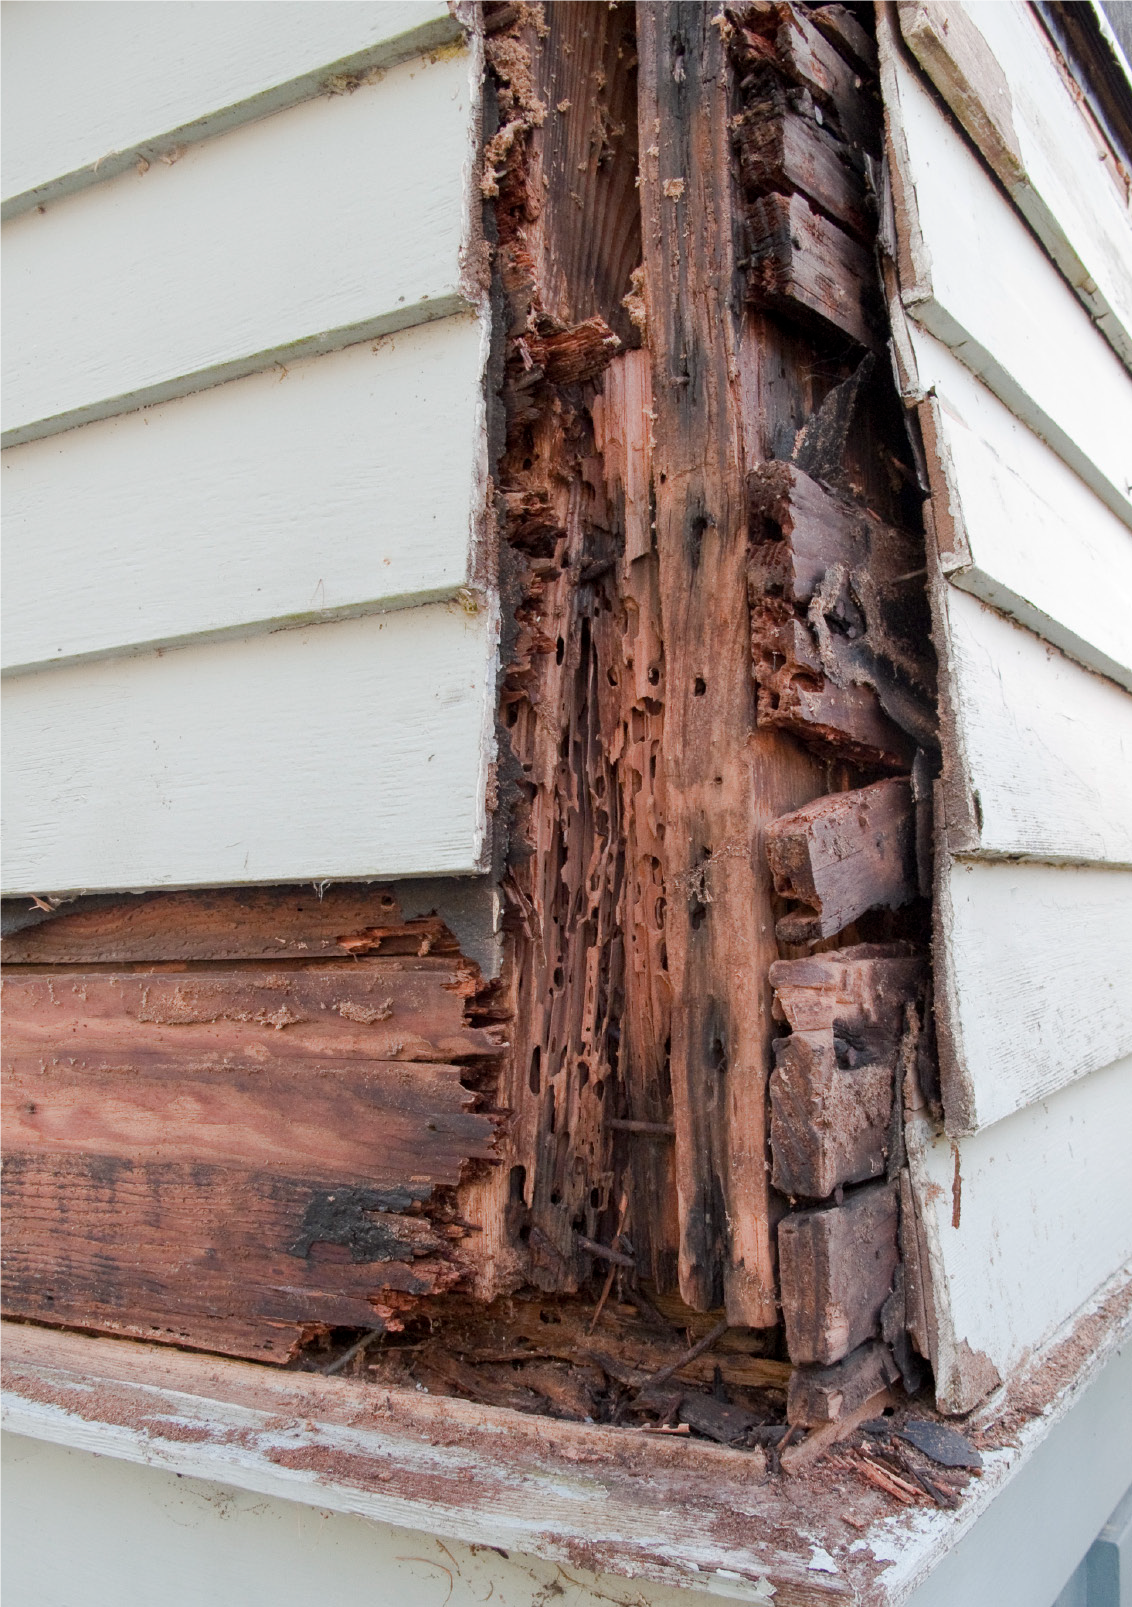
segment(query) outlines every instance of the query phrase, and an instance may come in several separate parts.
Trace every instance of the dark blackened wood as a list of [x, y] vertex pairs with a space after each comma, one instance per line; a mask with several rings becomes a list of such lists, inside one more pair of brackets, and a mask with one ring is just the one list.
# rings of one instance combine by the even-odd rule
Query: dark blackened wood
[[324, 888], [321, 898], [313, 888], [236, 888], [147, 894], [62, 907], [54, 918], [2, 940], [3, 963], [76, 964], [246, 959], [265, 960], [341, 958], [357, 952], [392, 954], [458, 953], [456, 942], [437, 918], [404, 921], [394, 893], [380, 886], [341, 884]]
[[888, 1347], [874, 1340], [868, 1340], [840, 1361], [829, 1366], [796, 1367], [792, 1373], [787, 1396], [787, 1417], [790, 1424], [812, 1428], [839, 1421], [899, 1379], [899, 1370]]
[[830, 1029], [862, 1058], [883, 1058], [893, 1063], [904, 1028], [906, 1003], [918, 996], [927, 962], [907, 944], [862, 944], [794, 960], [778, 961], [771, 967], [770, 980], [775, 992], [775, 1015], [797, 1032]]
[[328, 1326], [399, 1325], [398, 1311], [418, 1297], [444, 1292], [468, 1270], [456, 1254], [462, 1231], [410, 1213], [412, 1190], [359, 1188], [345, 1182], [330, 1188], [310, 1179], [193, 1162], [139, 1162], [117, 1156], [57, 1153], [10, 1155], [5, 1163], [4, 1313], [281, 1363], [292, 1357], [303, 1337]]
[[857, 73], [865, 77], [875, 77], [879, 69], [876, 41], [863, 27], [851, 10], [840, 4], [823, 4], [810, 7], [808, 14], [809, 20]]
[[866, 248], [814, 209], [802, 195], [768, 195], [751, 203], [747, 213], [750, 247], [747, 293], [752, 301], [787, 315], [816, 320], [865, 347], [880, 346], [879, 304], [874, 263]]
[[834, 935], [865, 912], [874, 908], [898, 909], [918, 895], [915, 853], [915, 823], [910, 781], [896, 777], [854, 791], [830, 795], [777, 820], [766, 832], [766, 848], [777, 894], [808, 906], [805, 911], [786, 915], [776, 923], [779, 937], [783, 942], [800, 943]]
[[792, 109], [781, 94], [782, 109], [774, 116], [776, 93], [770, 85], [766, 94], [749, 96], [735, 127], [744, 187], [751, 196], [798, 193], [806, 197], [815, 208], [868, 244], [874, 225], [866, 201], [862, 163], [851, 150], [820, 127], [812, 118]]
[[638, 7], [645, 282], [654, 377], [656, 533], [664, 643], [664, 867], [668, 969], [672, 986], [671, 1066], [680, 1226], [680, 1287], [686, 1302], [701, 1310], [724, 1303], [731, 1320], [763, 1327], [776, 1321], [766, 1158], [766, 1081], [770, 1053], [766, 969], [774, 958], [769, 890], [754, 852], [761, 829], [789, 796], [800, 802], [818, 789], [818, 768], [773, 732], [756, 730], [745, 590], [747, 541], [743, 454], [742, 321], [737, 305], [725, 42], [708, 8], [694, 3]]
[[786, 1196], [823, 1199], [845, 1184], [860, 1182], [884, 1175], [888, 1154], [895, 1072], [892, 1063], [844, 1064], [832, 1027], [820, 1031], [796, 1032], [775, 1042], [776, 1065], [770, 1079], [772, 1182]]
[[789, 1354], [794, 1364], [833, 1364], [879, 1331], [881, 1311], [890, 1292], [898, 1262], [898, 1211], [894, 1190], [886, 1184], [874, 1184], [856, 1191], [839, 1206], [793, 1213], [782, 1220], [778, 1233], [783, 1313]]
[[839, 50], [821, 34], [799, 6], [763, 0], [728, 6], [727, 15], [736, 33], [731, 44], [741, 66], [749, 70], [768, 63], [811, 94], [842, 138], [877, 157], [880, 153], [880, 117], [875, 83], [865, 83]]

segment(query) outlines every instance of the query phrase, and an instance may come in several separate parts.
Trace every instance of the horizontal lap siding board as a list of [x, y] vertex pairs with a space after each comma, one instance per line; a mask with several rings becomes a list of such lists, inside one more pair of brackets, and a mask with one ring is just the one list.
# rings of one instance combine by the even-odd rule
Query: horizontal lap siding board
[[941, 565], [953, 583], [1013, 617], [1081, 663], [1132, 690], [1132, 627], [1127, 600], [1132, 596], [1132, 532], [1046, 444], [1015, 416], [939, 341], [912, 326], [912, 338], [921, 384], [929, 393], [925, 431], [937, 456], [937, 523]]
[[953, 1142], [933, 1135], [921, 1119], [909, 1123], [909, 1149], [917, 1200], [932, 1267], [939, 1331], [935, 1375], [939, 1402], [946, 1411], [966, 1411], [994, 1381], [987, 1364], [1004, 1380], [1063, 1325], [1132, 1257], [1132, 1177], [1128, 1164], [1128, 1135], [1132, 1128], [1132, 1059], [1126, 1059], [1013, 1115], [985, 1132]]
[[494, 613], [437, 605], [239, 640], [48, 670], [4, 682], [7, 807], [6, 887], [14, 892], [48, 892], [475, 872], [482, 868], [496, 636]]
[[979, 1129], [1132, 1053], [1132, 872], [1098, 868], [953, 860], [938, 900], [942, 950], [938, 960], [945, 1106], [950, 1131]]
[[967, 593], [948, 586], [944, 594], [947, 620], [949, 676], [957, 752], [970, 805], [971, 824], [947, 822], [950, 851], [1002, 857], [1026, 857], [1045, 861], [1132, 866], [1132, 698], [1123, 689], [1070, 661], [1054, 648]]
[[464, 49], [405, 63], [352, 93], [314, 100], [189, 148], [176, 162], [121, 176], [7, 224], [5, 445], [40, 436], [463, 309], [471, 295], [463, 266], [478, 127], [478, 56]]
[[1025, 218], [1118, 353], [1132, 363], [1132, 229], [1126, 196], [1121, 196], [1113, 158], [1077, 106], [1033, 8], [1016, 2], [991, 4], [923, 4], [904, 1], [898, 6], [903, 36]]
[[951, 348], [1019, 417], [1044, 438], [1126, 523], [1132, 524], [1132, 431], [1128, 426], [1128, 373], [1036, 240], [898, 49], [886, 52], [885, 97], [897, 132], [893, 138], [903, 200], [908, 212], [902, 264], [902, 300], [911, 317]]
[[[209, 7], [206, 27], [196, 6], [176, 3], [153, 7], [130, 3], [27, 5], [9, 6], [5, 20], [3, 199], [8, 213], [117, 175], [144, 153], [150, 158], [326, 92], [327, 79], [389, 65], [460, 38], [460, 28], [444, 0], [383, 0], [379, 3], [238, 3]], [[27, 61], [50, 62], [50, 71], [27, 71]]]
[[9, 449], [2, 457], [7, 527], [3, 579], [13, 606], [4, 634], [4, 669], [127, 650], [285, 621], [291, 623], [450, 597], [473, 580], [474, 539], [483, 486], [483, 328], [473, 314], [432, 323], [163, 404]]

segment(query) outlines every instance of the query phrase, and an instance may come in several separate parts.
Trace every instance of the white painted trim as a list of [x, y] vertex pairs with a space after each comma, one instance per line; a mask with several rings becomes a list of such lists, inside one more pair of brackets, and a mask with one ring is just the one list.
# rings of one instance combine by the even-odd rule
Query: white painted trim
[[430, 324], [153, 407], [7, 450], [1, 459], [5, 504], [3, 661], [5, 672], [265, 629], [447, 599], [475, 582], [485, 443], [483, 386], [488, 332], [473, 314]]
[[947, 615], [948, 683], [964, 790], [970, 802], [958, 826], [944, 819], [950, 851], [986, 857], [1036, 859], [1047, 863], [1132, 865], [1132, 695], [1071, 661], [1046, 643], [968, 593], [945, 586], [942, 599]]
[[190, 148], [175, 164], [129, 173], [6, 225], [6, 445], [12, 445], [458, 311], [483, 295], [466, 273], [479, 134], [479, 47], [403, 64], [355, 93], [311, 101]]
[[940, 112], [900, 46], [882, 29], [882, 79], [894, 159], [899, 167], [903, 208], [902, 297], [914, 341], [916, 323], [943, 343], [1068, 464], [1125, 523], [1132, 525], [1132, 430], [1128, 430], [1129, 386], [1127, 370], [1097, 330], [1050, 260], [957, 131]]
[[1015, 417], [942, 343], [913, 326], [920, 385], [928, 392], [939, 456], [937, 524], [941, 567], [953, 583], [1009, 615], [1080, 663], [1132, 690], [1132, 535], [1127, 527], [1043, 441]]
[[473, 873], [484, 868], [488, 767], [494, 752], [494, 690], [498, 627], [495, 607], [455, 602], [129, 658], [53, 668], [5, 681], [6, 887], [18, 894]]
[[59, 1], [51, 5], [24, 4], [5, 6], [3, 220], [39, 204], [47, 204], [133, 168], [141, 156], [154, 163], [168, 154], [320, 95], [344, 91], [353, 75], [376, 74], [418, 54], [458, 42], [461, 27], [444, 0], [381, 0], [377, 3], [277, 0], [270, 5], [237, 0], [204, 8], [171, 0], [157, 6], [106, 0], [97, 5]]

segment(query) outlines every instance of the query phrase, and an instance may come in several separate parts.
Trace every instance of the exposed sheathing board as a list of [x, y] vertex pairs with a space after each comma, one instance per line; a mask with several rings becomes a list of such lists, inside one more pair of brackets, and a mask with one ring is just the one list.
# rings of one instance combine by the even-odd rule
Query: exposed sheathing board
[[459, 1208], [461, 1184], [496, 1157], [498, 1119], [487, 1113], [501, 1047], [498, 1030], [474, 1024], [478, 975], [437, 920], [405, 921], [388, 890], [338, 888], [321, 900], [309, 892], [180, 894], [66, 914], [16, 937], [5, 952], [3, 1085], [7, 1219], [3, 1308], [10, 1314], [285, 1363], [304, 1341], [335, 1326], [397, 1328], [417, 1299], [458, 1286], [471, 1273], [473, 1240]]
[[[39, 894], [232, 882], [469, 873], [485, 868], [498, 613], [494, 569], [487, 543], [486, 300], [479, 187], [481, 52], [445, 7], [334, 5], [314, 11], [236, 6], [212, 17], [174, 5], [142, 20], [179, 61], [176, 92], [157, 105], [134, 36], [120, 54], [110, 47], [130, 20], [113, 5], [97, 42], [53, 12], [54, 33], [20, 21], [7, 64], [25, 82], [44, 80], [45, 49], [57, 76], [21, 117], [12, 197], [36, 196], [4, 225], [8, 263], [8, 642], [4, 707], [10, 738], [6, 890]], [[61, 87], [75, 77], [96, 86], [99, 116], [83, 119]], [[130, 148], [129, 164], [99, 158]]]
[[[920, 427], [931, 494], [929, 556], [941, 674], [942, 775], [936, 786], [936, 1012], [941, 1044], [942, 1126], [921, 1109], [908, 1130], [924, 1257], [932, 1268], [938, 1329], [933, 1355], [940, 1405], [965, 1411], [1053, 1334], [1127, 1258], [1132, 1195], [1110, 1139], [1126, 1095], [1132, 1035], [1127, 806], [1132, 729], [1127, 601], [1132, 548], [1127, 499], [1132, 382], [1108, 344], [1121, 349], [1128, 207], [1110, 151], [1066, 188], [1065, 153], [1097, 141], [1032, 14], [1023, 7], [882, 7], [879, 26], [892, 207], [887, 270], [897, 366]], [[1095, 284], [1073, 265], [1096, 263]], [[1085, 215], [1082, 197], [1103, 189]], [[1089, 1211], [1073, 1203], [1084, 1185]], [[1101, 326], [1090, 330], [1081, 300]]]

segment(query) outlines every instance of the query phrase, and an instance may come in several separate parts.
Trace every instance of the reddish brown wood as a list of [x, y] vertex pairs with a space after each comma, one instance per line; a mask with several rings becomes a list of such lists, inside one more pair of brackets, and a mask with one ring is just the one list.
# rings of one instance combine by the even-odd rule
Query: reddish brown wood
[[874, 1184], [855, 1191], [842, 1205], [793, 1213], [782, 1220], [778, 1233], [783, 1315], [790, 1359], [797, 1364], [833, 1364], [879, 1331], [881, 1310], [890, 1293], [898, 1262], [898, 1212], [894, 1189], [886, 1184]]
[[926, 969], [926, 958], [915, 953], [909, 943], [856, 945], [804, 958], [775, 962], [769, 974], [775, 993], [775, 1015], [796, 1031], [812, 1031], [830, 1028], [871, 1056], [893, 1058], [905, 1024], [905, 1005], [917, 997]]
[[770, 1080], [772, 1179], [775, 1188], [792, 1197], [823, 1199], [843, 1184], [862, 1182], [884, 1174], [889, 1150], [895, 1075], [892, 1063], [842, 1064], [852, 1051], [837, 1052], [844, 1043], [828, 1028], [819, 1031], [797, 1032], [775, 1042], [776, 1066]]
[[776, 927], [783, 942], [800, 943], [834, 935], [869, 909], [898, 909], [919, 894], [915, 850], [915, 816], [909, 780], [893, 778], [850, 792], [829, 795], [775, 821], [766, 834], [766, 847], [777, 893], [806, 905], [806, 910], [782, 917]]
[[795, 1367], [791, 1375], [787, 1400], [787, 1418], [791, 1424], [813, 1428], [842, 1420], [875, 1395], [899, 1380], [899, 1370], [887, 1346], [875, 1340], [869, 1340], [838, 1362], [828, 1366]]

